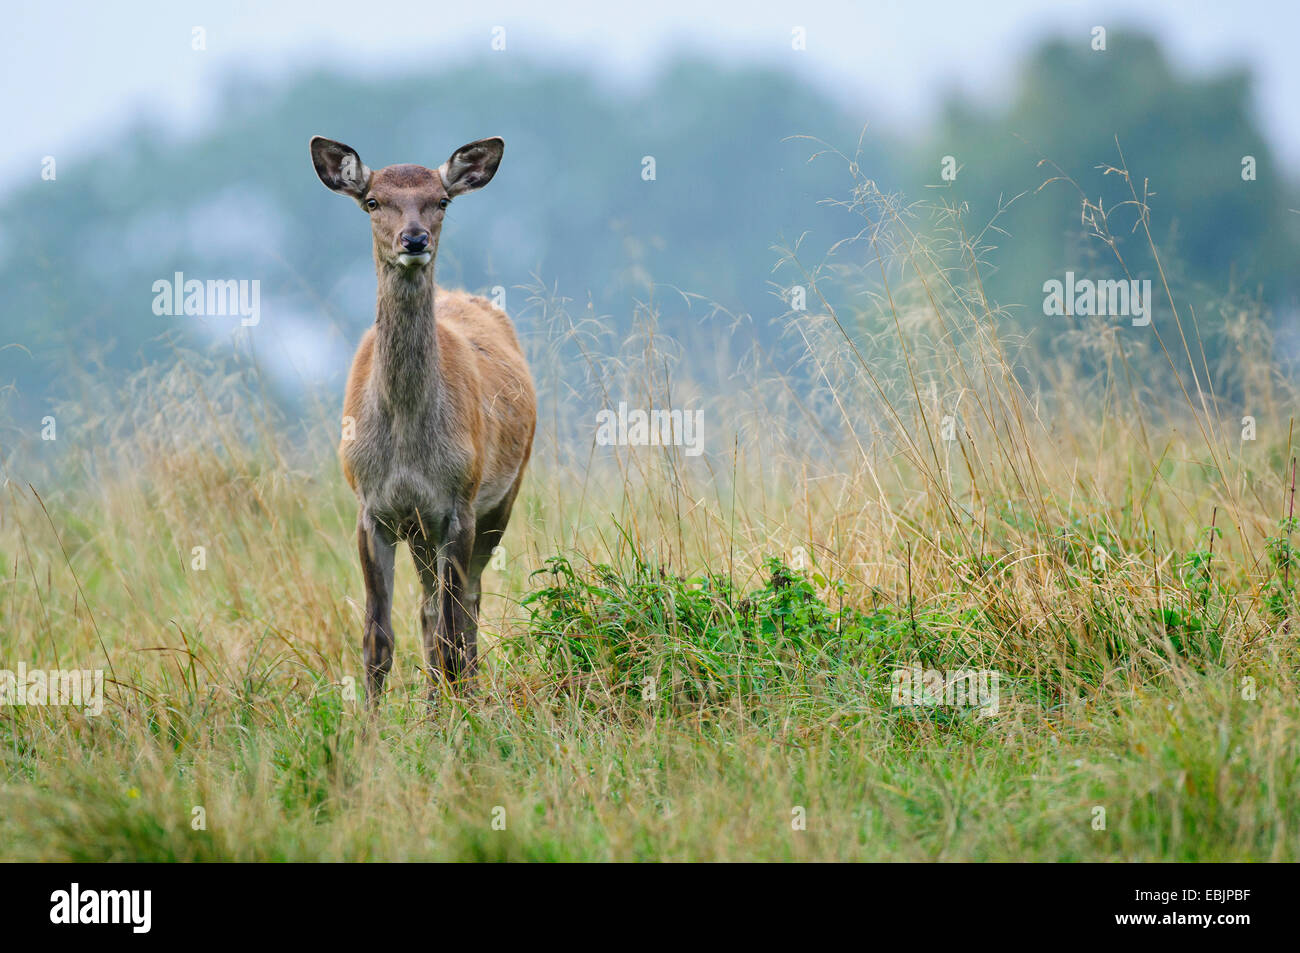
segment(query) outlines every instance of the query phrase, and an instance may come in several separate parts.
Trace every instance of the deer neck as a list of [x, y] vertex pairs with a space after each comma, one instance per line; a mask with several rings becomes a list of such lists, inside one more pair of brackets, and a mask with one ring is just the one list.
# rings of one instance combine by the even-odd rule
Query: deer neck
[[434, 268], [431, 264], [412, 273], [381, 264], [378, 268], [378, 289], [373, 379], [377, 384], [379, 400], [394, 417], [413, 417], [436, 403], [441, 385], [441, 371], [436, 329]]

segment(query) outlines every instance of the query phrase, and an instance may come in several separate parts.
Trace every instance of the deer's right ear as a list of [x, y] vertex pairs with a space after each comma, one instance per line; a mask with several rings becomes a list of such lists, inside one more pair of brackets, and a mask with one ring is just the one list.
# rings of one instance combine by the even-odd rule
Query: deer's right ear
[[317, 175], [325, 186], [331, 190], [360, 200], [368, 187], [372, 173], [361, 160], [357, 152], [347, 145], [316, 135], [310, 142], [310, 152]]

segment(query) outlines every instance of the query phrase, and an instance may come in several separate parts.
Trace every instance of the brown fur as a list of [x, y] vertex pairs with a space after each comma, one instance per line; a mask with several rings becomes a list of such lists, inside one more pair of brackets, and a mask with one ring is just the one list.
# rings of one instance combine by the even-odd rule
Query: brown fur
[[[531, 378], [513, 326], [507, 315], [484, 297], [438, 287], [435, 294], [439, 350], [443, 358], [444, 373], [465, 382], [476, 376], [483, 415], [468, 415], [469, 445], [475, 449], [475, 456], [488, 470], [499, 471], [518, 463], [521, 469], [530, 457], [534, 422], [525, 416], [502, 421], [497, 411], [502, 394], [527, 394], [533, 404]], [[344, 419], [358, 420], [364, 392], [371, 382], [376, 328], [372, 326], [364, 333], [353, 360], [347, 382], [343, 408]], [[346, 453], [351, 440], [340, 441], [339, 452], [345, 478], [352, 489], [356, 489]]]

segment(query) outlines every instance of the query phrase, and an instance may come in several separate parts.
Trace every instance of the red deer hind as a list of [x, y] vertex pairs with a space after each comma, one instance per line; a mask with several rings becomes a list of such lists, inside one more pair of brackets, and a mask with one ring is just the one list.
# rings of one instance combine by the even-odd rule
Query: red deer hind
[[363, 651], [369, 704], [376, 704], [393, 661], [391, 611], [396, 543], [406, 539], [422, 583], [421, 615], [424, 645], [432, 673], [453, 685], [468, 685], [476, 667], [480, 577], [507, 525], [531, 450], [536, 418], [533, 382], [510, 319], [484, 298], [436, 287], [433, 268], [445, 212], [451, 200], [488, 184], [498, 168], [505, 144], [501, 138], [486, 138], [458, 148], [438, 170], [403, 163], [372, 172], [350, 146], [315, 136], [309, 146], [316, 173], [328, 189], [353, 198], [370, 217], [378, 287], [375, 324], [362, 337], [351, 367], [344, 404], [344, 438], [339, 448], [344, 474], [359, 500], [358, 543], [366, 594]]

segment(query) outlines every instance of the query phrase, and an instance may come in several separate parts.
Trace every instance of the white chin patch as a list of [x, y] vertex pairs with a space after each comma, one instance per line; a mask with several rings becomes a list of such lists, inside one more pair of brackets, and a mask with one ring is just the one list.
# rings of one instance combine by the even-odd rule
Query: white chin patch
[[398, 259], [398, 263], [405, 267], [428, 264], [432, 259], [432, 252], [425, 252], [420, 254], [399, 254]]

